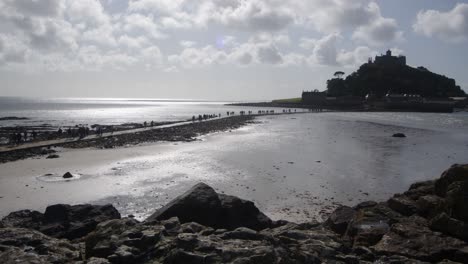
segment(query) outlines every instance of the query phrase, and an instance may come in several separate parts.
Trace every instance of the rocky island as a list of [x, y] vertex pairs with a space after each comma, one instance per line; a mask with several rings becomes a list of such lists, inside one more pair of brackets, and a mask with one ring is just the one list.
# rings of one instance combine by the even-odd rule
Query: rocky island
[[352, 207], [342, 206], [335, 210], [325, 222], [294, 223], [285, 221], [274, 221], [258, 210], [252, 202], [228, 195], [216, 193], [213, 188], [203, 183], [198, 184], [160, 209], [141, 223], [130, 216], [124, 217], [111, 205], [50, 205], [43, 213], [27, 210], [12, 212], [0, 221], [0, 262], [5, 263], [213, 263], [468, 263], [468, 165], [454, 165], [441, 175], [439, 179], [415, 183], [404, 194], [396, 194], [385, 202], [366, 201]]
[[405, 56], [393, 56], [389, 49], [385, 54], [370, 59], [356, 70], [344, 78], [346, 72], [338, 71], [333, 74], [334, 78], [327, 80], [325, 92], [315, 89], [303, 92], [300, 98], [277, 100], [270, 102], [246, 103], [234, 104], [244, 106], [305, 108], [356, 111], [394, 111], [417, 112], [453, 112], [455, 108], [462, 109], [467, 107], [468, 101], [465, 91], [457, 84], [455, 80], [446, 76], [432, 72], [423, 66], [414, 67], [407, 65]]

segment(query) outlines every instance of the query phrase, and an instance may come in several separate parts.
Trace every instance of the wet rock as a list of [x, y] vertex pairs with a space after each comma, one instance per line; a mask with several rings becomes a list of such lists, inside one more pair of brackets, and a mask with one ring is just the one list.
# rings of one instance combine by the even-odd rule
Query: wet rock
[[391, 225], [399, 221], [403, 216], [388, 207], [385, 203], [382, 203], [375, 206], [364, 208], [358, 211], [352, 220], [349, 224], [344, 237], [347, 237], [353, 241], [353, 246], [371, 246], [376, 244], [389, 230]]
[[408, 198], [407, 196], [401, 195], [397, 196], [397, 195], [387, 201], [389, 207], [394, 210], [404, 215], [409, 216], [414, 214], [418, 212], [418, 207], [416, 202]]
[[435, 195], [426, 195], [419, 197], [416, 202], [419, 209], [419, 214], [426, 217], [432, 217], [444, 211], [446, 207], [446, 204], [445, 199]]
[[445, 236], [439, 233], [432, 232], [428, 227], [414, 221], [408, 221], [403, 223], [396, 223], [391, 227], [391, 231], [384, 235], [383, 237], [373, 248], [378, 254], [391, 255], [400, 255], [424, 261], [436, 262], [445, 259], [453, 259], [454, 253], [465, 246], [464, 242], [455, 238]]
[[373, 201], [366, 201], [362, 202], [353, 207], [356, 210], [358, 210], [366, 208], [373, 207], [377, 205], [377, 202]]
[[5, 264], [14, 263], [72, 263], [79, 260], [79, 248], [71, 244], [67, 241], [49, 237], [37, 231], [29, 229], [7, 227], [0, 229], [0, 262]]
[[435, 193], [441, 197], [445, 197], [447, 192], [448, 188], [452, 183], [462, 181], [468, 181], [468, 164], [462, 165], [456, 164], [451, 166], [448, 170], [444, 171], [440, 178], [435, 182]]
[[39, 230], [44, 233], [54, 237], [63, 238], [74, 239], [82, 237], [94, 230], [98, 223], [112, 219], [120, 219], [120, 214], [111, 204], [103, 205], [91, 205], [87, 204], [70, 206], [72, 205], [58, 204], [47, 207], [45, 212], [43, 221]]
[[468, 242], [468, 223], [450, 217], [445, 213], [441, 213], [430, 220], [430, 225], [431, 229], [442, 232], [445, 234], [462, 239]]
[[267, 216], [260, 212], [253, 202], [245, 200], [232, 196], [216, 193], [213, 188], [203, 183], [199, 183], [182, 195], [178, 197], [162, 208], [158, 210], [145, 221], [148, 222], [166, 219], [177, 216], [182, 223], [190, 222], [194, 222], [215, 228], [223, 228], [231, 230], [240, 227], [247, 227], [256, 230], [260, 230], [272, 226], [272, 222]]
[[43, 214], [39, 212], [30, 210], [22, 210], [14, 212], [13, 212], [8, 215], [2, 219], [1, 223], [6, 227], [29, 228], [38, 230], [43, 219]]
[[403, 138], [407, 137], [406, 136], [405, 134], [401, 133], [396, 133], [392, 135], [392, 137]]
[[47, 156], [46, 159], [55, 159], [61, 157], [57, 154], [51, 154]]
[[66, 179], [71, 178], [73, 178], [73, 176], [70, 172], [66, 172], [62, 177]]
[[450, 213], [452, 218], [458, 219], [465, 222], [468, 222], [468, 176], [465, 181], [458, 181], [453, 183], [449, 185], [446, 195], [446, 204]]
[[70, 206], [72, 205], [57, 204], [47, 207], [44, 214], [36, 211], [27, 210], [23, 210], [10, 213], [9, 215], [2, 219], [3, 224], [8, 227], [15, 227], [35, 229], [53, 237], [72, 239], [83, 237], [94, 229], [98, 223], [111, 219], [121, 218], [119, 212], [111, 205], [88, 205], [90, 204]]
[[356, 213], [356, 210], [350, 207], [346, 206], [340, 206], [331, 214], [325, 223], [330, 229], [337, 233], [342, 235], [345, 233], [349, 223], [354, 217]]
[[95, 230], [86, 236], [85, 240], [86, 258], [95, 257], [102, 258], [106, 258], [111, 255], [113, 255], [120, 246], [133, 244], [134, 245], [141, 248], [150, 247], [160, 240], [164, 227], [158, 226], [137, 227], [137, 221], [130, 218], [125, 218], [123, 219], [115, 219], [100, 223]]

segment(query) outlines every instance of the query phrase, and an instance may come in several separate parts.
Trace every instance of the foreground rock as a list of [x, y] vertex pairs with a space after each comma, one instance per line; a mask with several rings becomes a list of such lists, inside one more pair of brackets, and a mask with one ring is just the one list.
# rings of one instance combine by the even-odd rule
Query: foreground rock
[[19, 228], [0, 228], [0, 262], [5, 264], [14, 263], [68, 263], [72, 261], [78, 261], [80, 256], [78, 246], [72, 244], [68, 241], [49, 237], [35, 230]]
[[[273, 222], [260, 212], [253, 203], [236, 197], [218, 194], [206, 184], [198, 184], [187, 192], [156, 212], [143, 223], [130, 218], [120, 218], [111, 206], [95, 207], [88, 205], [77, 206], [57, 205], [49, 207], [44, 214], [38, 212], [25, 210], [12, 213], [0, 222], [0, 263], [71, 263], [296, 263], [468, 263], [468, 244], [466, 210], [467, 199], [468, 165], [454, 165], [437, 180], [415, 183], [404, 194], [397, 194], [386, 202], [364, 202], [352, 207], [343, 206], [336, 210], [325, 223], [314, 222], [299, 224], [284, 222]], [[43, 232], [52, 236], [73, 239], [73, 242], [49, 237]]]
[[182, 195], [178, 197], [162, 208], [158, 210], [146, 220], [148, 222], [156, 220], [164, 220], [173, 217], [178, 217], [182, 223], [189, 222], [195, 222], [215, 228], [228, 229], [230, 230], [239, 227], [247, 227], [256, 230], [260, 230], [272, 226], [272, 221], [255, 207], [254, 203], [250, 201], [240, 199], [236, 197], [216, 193], [214, 189], [203, 183], [199, 183]]
[[83, 237], [93, 230], [101, 222], [113, 219], [119, 219], [121, 214], [111, 205], [90, 205], [88, 204], [71, 206], [62, 204], [58, 204], [47, 207], [44, 214], [36, 211], [24, 210], [11, 213], [2, 220], [3, 225], [7, 227], [14, 227], [35, 229], [47, 235], [58, 238], [66, 238], [70, 240]]

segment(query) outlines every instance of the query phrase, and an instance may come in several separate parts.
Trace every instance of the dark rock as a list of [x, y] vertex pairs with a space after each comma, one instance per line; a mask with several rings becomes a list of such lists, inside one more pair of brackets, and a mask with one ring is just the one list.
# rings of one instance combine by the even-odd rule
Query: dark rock
[[396, 194], [394, 197], [390, 198], [387, 202], [389, 207], [394, 210], [404, 215], [409, 216], [414, 214], [418, 212], [418, 207], [415, 201], [410, 199], [407, 197], [403, 195], [397, 196]]
[[47, 156], [46, 159], [55, 159], [61, 157], [57, 154], [51, 154]]
[[449, 185], [446, 195], [446, 204], [450, 213], [452, 218], [458, 219], [465, 222], [468, 222], [468, 176], [465, 181], [461, 181], [455, 182]]
[[356, 210], [358, 210], [366, 208], [373, 207], [377, 205], [377, 202], [373, 201], [366, 201], [362, 202], [353, 207]]
[[111, 219], [121, 218], [119, 212], [111, 205], [90, 205], [88, 204], [71, 206], [71, 205], [58, 204], [47, 207], [44, 214], [35, 211], [25, 210], [10, 213], [9, 215], [2, 219], [3, 224], [8, 227], [20, 227], [38, 230], [45, 234], [53, 237], [73, 239], [83, 237], [94, 229], [98, 223]]
[[466, 245], [464, 242], [455, 238], [445, 236], [439, 233], [432, 232], [428, 227], [418, 223], [413, 219], [406, 222], [394, 224], [391, 228], [391, 231], [384, 235], [383, 237], [373, 248], [378, 254], [391, 255], [400, 255], [424, 261], [436, 262], [445, 259], [453, 259], [453, 254]]
[[402, 138], [406, 137], [406, 135], [402, 133], [396, 133], [391, 136], [393, 137]]
[[430, 225], [431, 229], [442, 232], [445, 234], [459, 238], [468, 241], [468, 223], [450, 217], [445, 213], [441, 213], [430, 220]]
[[241, 227], [231, 231], [227, 232], [222, 235], [222, 239], [233, 239], [252, 240], [261, 240], [265, 238], [265, 236], [253, 230], [248, 228]]
[[417, 201], [416, 202], [419, 209], [419, 214], [426, 217], [432, 217], [444, 211], [446, 207], [446, 203], [444, 199], [436, 195], [425, 195], [420, 197], [419, 197]]
[[420, 197], [426, 195], [434, 195], [434, 187], [435, 181], [426, 181], [422, 182], [418, 182], [411, 185], [408, 191], [404, 192], [404, 195], [410, 198], [411, 199], [416, 200]]
[[346, 206], [340, 206], [331, 214], [325, 223], [328, 227], [335, 232], [342, 235], [345, 233], [349, 223], [354, 217], [356, 213], [356, 210], [350, 207]]
[[255, 207], [254, 203], [250, 201], [240, 199], [236, 197], [216, 193], [213, 188], [203, 183], [199, 183], [182, 195], [178, 197], [162, 208], [158, 210], [145, 221], [148, 222], [166, 219], [177, 216], [182, 223], [190, 222], [194, 222], [215, 228], [223, 228], [231, 230], [240, 227], [247, 227], [256, 230], [260, 230], [272, 226], [272, 221]]
[[[106, 258], [111, 255], [113, 255], [119, 246], [132, 243], [140, 247], [150, 247], [161, 239], [164, 227], [160, 226], [156, 227], [152, 226], [143, 227], [145, 226], [136, 227], [138, 223], [135, 219], [128, 218], [116, 219], [100, 223], [95, 230], [86, 236], [85, 240], [86, 258], [95, 257], [102, 258]], [[136, 236], [134, 235], [141, 232], [141, 236]], [[145, 230], [147, 234], [143, 235], [143, 230]]]
[[43, 214], [39, 212], [35, 211], [27, 210], [21, 210], [19, 211], [13, 212], [8, 215], [2, 219], [1, 223], [2, 222], [5, 227], [6, 227], [29, 228], [38, 230], [40, 227], [41, 223], [43, 219]]
[[39, 230], [44, 233], [51, 236], [61, 238], [74, 239], [82, 237], [94, 230], [98, 223], [112, 219], [120, 219], [120, 213], [111, 205], [91, 205], [87, 204], [70, 206], [72, 205], [58, 204], [47, 207]]
[[468, 164], [462, 165], [456, 164], [451, 166], [448, 170], [444, 171], [440, 178], [435, 182], [435, 193], [441, 197], [445, 197], [449, 186], [450, 185], [455, 182], [462, 181], [467, 181], [468, 179]]
[[29, 229], [7, 227], [0, 229], [0, 262], [5, 264], [22, 263], [71, 263], [80, 260], [79, 248], [71, 244], [67, 241], [49, 237], [37, 231]]
[[73, 176], [70, 172], [66, 172], [62, 177], [66, 179], [71, 178], [73, 178]]
[[352, 240], [354, 246], [371, 246], [377, 243], [382, 237], [385, 234], [389, 231], [391, 225], [399, 221], [402, 217], [401, 215], [388, 207], [384, 202], [373, 207], [369, 207], [359, 210], [349, 224], [345, 234], [345, 236]]

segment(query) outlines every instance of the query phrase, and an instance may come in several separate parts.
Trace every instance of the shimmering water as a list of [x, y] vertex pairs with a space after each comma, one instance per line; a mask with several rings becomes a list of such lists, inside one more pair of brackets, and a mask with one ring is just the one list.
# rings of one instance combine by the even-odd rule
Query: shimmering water
[[11, 116], [28, 118], [28, 120], [20, 120], [0, 121], [0, 126], [33, 125], [49, 124], [53, 126], [57, 126], [83, 124], [119, 124], [133, 122], [155, 121], [155, 122], [187, 120], [194, 115], [203, 114], [224, 114], [228, 111], [233, 111], [237, 112], [242, 108], [233, 106], [225, 106], [228, 102], [199, 101], [183, 100], [166, 100], [156, 99], [152, 100], [144, 99], [88, 99], [78, 98], [56, 99], [44, 99], [17, 97], [0, 97], [0, 117], [7, 117]]

